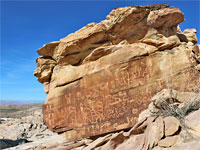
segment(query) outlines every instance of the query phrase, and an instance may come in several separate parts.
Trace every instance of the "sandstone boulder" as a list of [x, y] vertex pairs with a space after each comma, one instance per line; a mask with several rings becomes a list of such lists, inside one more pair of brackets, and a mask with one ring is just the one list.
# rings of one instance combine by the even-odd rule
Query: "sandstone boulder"
[[[167, 101], [174, 106], [181, 104], [180, 107], [183, 107], [187, 98], [181, 97], [181, 93], [173, 91], [178, 89], [185, 92], [198, 91], [197, 85], [200, 76], [199, 67], [199, 46], [194, 46], [195, 40], [195, 30], [186, 30], [183, 32], [179, 29], [178, 24], [185, 20], [183, 14], [178, 8], [170, 7], [165, 4], [156, 4], [156, 5], [128, 7], [114, 9], [105, 19], [99, 23], [92, 23], [56, 42], [50, 43], [38, 50], [39, 55], [43, 55], [37, 59], [38, 67], [33, 75], [38, 77], [39, 82], [44, 83], [45, 91], [48, 95], [45, 103], [43, 106], [43, 112], [45, 124], [53, 131], [59, 133], [64, 133], [68, 140], [76, 139], [104, 134], [133, 127], [137, 122], [140, 113], [149, 107], [153, 107], [146, 113], [160, 111], [155, 106], [160, 106]], [[153, 141], [146, 139], [146, 146], [153, 147], [163, 135], [162, 130], [157, 133], [157, 126], [162, 127], [162, 122], [155, 118], [150, 124], [154, 124], [148, 126], [146, 121], [143, 125], [138, 125], [139, 132], [143, 132], [146, 128], [155, 129], [155, 137]], [[150, 106], [152, 96], [161, 91], [159, 98], [156, 98]], [[124, 135], [120, 134], [122, 142], [128, 138]], [[172, 88], [171, 92], [161, 90], [166, 88], [168, 89]], [[188, 96], [195, 95], [195, 93], [189, 93]], [[137, 133], [134, 128], [132, 133]], [[160, 96], [162, 92], [164, 92], [164, 96]]]

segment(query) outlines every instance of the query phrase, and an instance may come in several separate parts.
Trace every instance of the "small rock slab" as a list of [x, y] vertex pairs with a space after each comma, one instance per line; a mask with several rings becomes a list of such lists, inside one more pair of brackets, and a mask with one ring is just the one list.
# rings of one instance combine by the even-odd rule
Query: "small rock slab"
[[95, 148], [96, 147], [97, 147], [106, 142], [109, 140], [110, 140], [110, 139], [112, 135], [110, 134], [107, 135], [103, 137], [101, 137], [92, 142], [90, 145], [83, 149], [86, 150], [90, 150]]
[[171, 147], [172, 146], [177, 142], [178, 136], [169, 136], [171, 137], [167, 137], [163, 139], [158, 142], [158, 145], [162, 147]]
[[162, 117], [158, 117], [155, 121], [148, 125], [145, 131], [145, 144], [143, 149], [146, 150], [149, 148], [153, 148], [164, 135], [164, 125]]
[[165, 136], [170, 136], [174, 134], [178, 131], [180, 125], [180, 121], [174, 117], [173, 116], [169, 116], [169, 117], [164, 118], [165, 130]]

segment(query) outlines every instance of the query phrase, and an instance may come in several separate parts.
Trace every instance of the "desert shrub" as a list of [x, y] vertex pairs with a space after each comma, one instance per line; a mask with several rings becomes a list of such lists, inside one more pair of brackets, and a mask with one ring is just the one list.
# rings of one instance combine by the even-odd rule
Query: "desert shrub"
[[177, 104], [169, 104], [168, 102], [164, 102], [160, 107], [158, 111], [159, 112], [154, 113], [154, 115], [160, 115], [164, 117], [170, 116], [174, 116], [176, 118], [181, 121], [183, 121], [186, 116], [192, 112], [199, 109], [200, 107], [200, 99], [196, 100], [190, 101], [182, 106], [182, 107]]

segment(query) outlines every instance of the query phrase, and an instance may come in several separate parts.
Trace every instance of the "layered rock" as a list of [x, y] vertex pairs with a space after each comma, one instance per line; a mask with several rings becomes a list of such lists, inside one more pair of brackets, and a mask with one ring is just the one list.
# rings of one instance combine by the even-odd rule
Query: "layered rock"
[[[106, 18], [107, 19], [97, 24], [93, 23], [89, 24], [76, 32], [71, 34], [57, 42], [50, 43], [38, 50], [38, 54], [43, 55], [36, 60], [38, 67], [34, 73], [38, 78], [39, 82], [44, 83], [45, 87], [45, 91], [48, 95], [43, 108], [44, 121], [51, 130], [60, 133], [64, 132], [67, 139], [73, 139], [103, 134], [124, 129], [130, 128], [136, 124], [139, 115], [143, 110], [147, 108], [153, 95], [165, 88], [181, 89], [181, 91], [193, 91], [197, 86], [200, 77], [199, 68], [199, 57], [200, 55], [199, 46], [193, 46], [196, 42], [196, 31], [192, 29], [188, 29], [183, 32], [179, 29], [178, 24], [185, 20], [183, 14], [178, 8], [170, 7], [165, 4], [158, 4], [154, 5], [118, 8], [113, 10]], [[154, 124], [161, 126], [157, 120]], [[155, 127], [149, 127], [150, 129]]]

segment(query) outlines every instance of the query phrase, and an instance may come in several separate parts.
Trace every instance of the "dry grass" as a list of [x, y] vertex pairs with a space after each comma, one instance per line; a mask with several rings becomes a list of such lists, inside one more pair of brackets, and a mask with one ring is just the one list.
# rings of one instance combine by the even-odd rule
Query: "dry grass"
[[[153, 113], [153, 116], [161, 116], [165, 118], [165, 117], [172, 116], [176, 118], [180, 121], [180, 124], [181, 128], [185, 130], [187, 134], [190, 138], [195, 139], [196, 137], [188, 131], [193, 129], [185, 124], [185, 117], [190, 114], [190, 113], [199, 109], [200, 109], [200, 98], [196, 99], [193, 99], [184, 105], [185, 106], [180, 107], [179, 105], [175, 104], [169, 104], [167, 101], [161, 105], [158, 112]], [[174, 100], [169, 100], [172, 101]]]
[[162, 104], [160, 108], [158, 109], [160, 110], [153, 115], [159, 115], [165, 117], [169, 116], [173, 116], [179, 120], [181, 123], [187, 115], [194, 111], [199, 109], [200, 107], [200, 99], [197, 100], [195, 100], [188, 102], [190, 103], [186, 103], [184, 106], [180, 107], [179, 105], [174, 104], [170, 104], [166, 102]]

